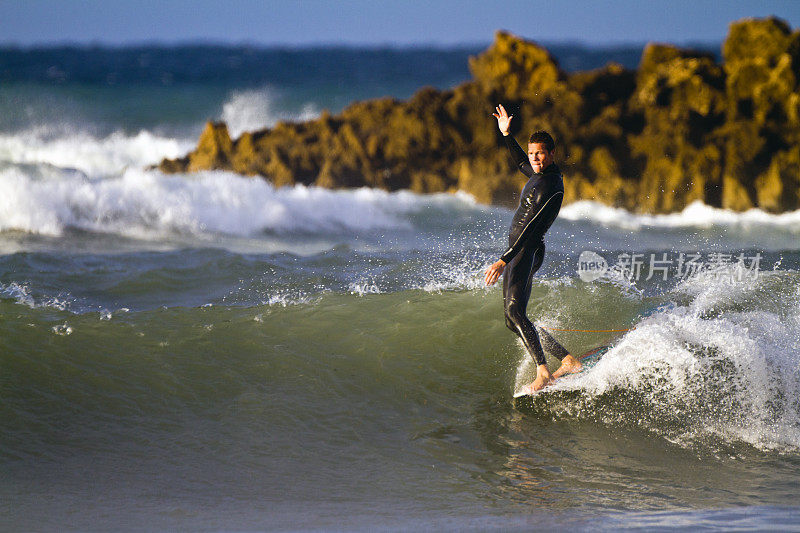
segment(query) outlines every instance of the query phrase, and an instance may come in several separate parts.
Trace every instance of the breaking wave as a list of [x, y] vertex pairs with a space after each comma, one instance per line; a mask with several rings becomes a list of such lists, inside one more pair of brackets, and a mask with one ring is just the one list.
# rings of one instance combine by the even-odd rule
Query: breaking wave
[[421, 195], [404, 191], [391, 193], [373, 189], [333, 190], [299, 185], [277, 189], [264, 179], [247, 179], [228, 172], [203, 172], [188, 176], [167, 176], [155, 171], [128, 169], [119, 176], [103, 179], [92, 179], [80, 173], [58, 173], [57, 177], [35, 176], [27, 169], [12, 165], [0, 171], [0, 231], [12, 230], [56, 236], [68, 228], [143, 238], [174, 234], [200, 235], [205, 234], [253, 235], [263, 232], [319, 232], [327, 234], [382, 229], [409, 229], [412, 223], [409, 217], [427, 207], [481, 210], [468, 195]]
[[578, 201], [564, 207], [559, 214], [560, 218], [574, 221], [587, 220], [598, 222], [608, 226], [631, 230], [637, 230], [645, 228], [688, 228], [733, 227], [755, 228], [762, 227], [780, 227], [800, 234], [800, 210], [779, 214], [771, 214], [759, 209], [751, 209], [743, 213], [708, 206], [699, 201], [693, 202], [680, 212], [667, 214], [649, 215], [632, 213], [624, 209], [612, 207], [593, 201]]
[[[673, 290], [671, 303], [637, 322], [595, 366], [584, 372], [558, 380], [547, 392], [529, 399], [535, 406], [548, 408], [555, 414], [597, 419], [605, 423], [644, 427], [680, 445], [721, 446], [744, 442], [760, 449], [797, 450], [800, 446], [800, 326], [800, 275], [785, 272], [764, 274], [757, 279], [733, 283], [709, 276], [690, 277]], [[522, 360], [517, 371], [516, 389], [533, 378], [528, 360]]]
[[59, 169], [76, 170], [94, 177], [105, 177], [119, 174], [129, 168], [139, 168], [158, 163], [163, 158], [175, 158], [183, 155], [193, 148], [193, 142], [160, 136], [145, 130], [133, 135], [120, 132], [115, 132], [107, 136], [98, 136], [85, 132], [72, 132], [68, 135], [53, 135], [45, 128], [37, 128], [19, 133], [0, 135], [0, 163], [23, 164], [46, 168], [29, 170], [41, 172], [48, 167]]
[[313, 120], [319, 114], [319, 110], [315, 104], [307, 103], [297, 112], [280, 109], [280, 100], [273, 89], [266, 88], [256, 90], [240, 90], [232, 92], [229, 98], [223, 105], [221, 118], [227, 125], [231, 136], [235, 138], [247, 131], [253, 131], [270, 127], [280, 120], [303, 121]]

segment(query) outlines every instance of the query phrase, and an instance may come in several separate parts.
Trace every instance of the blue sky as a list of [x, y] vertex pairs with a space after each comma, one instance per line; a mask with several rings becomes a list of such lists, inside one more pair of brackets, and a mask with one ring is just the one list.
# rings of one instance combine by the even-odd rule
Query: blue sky
[[617, 0], [509, 0], [502, 2], [475, 0], [393, 0], [261, 0], [0, 0], [0, 43], [23, 45], [54, 43], [82, 43], [123, 44], [153, 42], [166, 43], [201, 41], [299, 46], [336, 43], [352, 45], [423, 45], [483, 44], [490, 42], [495, 30], [504, 29], [530, 39], [549, 42], [581, 42], [594, 45], [663, 41], [676, 43], [721, 41], [727, 33], [729, 22], [746, 17], [775, 15], [786, 20], [796, 30], [800, 25], [800, 0]]

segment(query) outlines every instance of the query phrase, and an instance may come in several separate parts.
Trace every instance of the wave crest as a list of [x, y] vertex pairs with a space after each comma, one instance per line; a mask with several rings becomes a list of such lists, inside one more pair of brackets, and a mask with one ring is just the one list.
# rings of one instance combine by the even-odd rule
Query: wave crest
[[237, 137], [246, 131], [253, 131], [273, 126], [277, 121], [284, 120], [309, 121], [319, 116], [319, 111], [313, 103], [306, 103], [298, 113], [285, 110], [279, 108], [280, 101], [275, 90], [268, 88], [263, 88], [258, 90], [250, 90], [234, 91], [223, 105], [222, 114], [222, 119], [227, 125], [231, 136]]
[[168, 176], [157, 172], [130, 168], [119, 176], [103, 179], [91, 179], [79, 173], [60, 173], [56, 179], [42, 179], [17, 165], [0, 170], [0, 231], [15, 230], [38, 234], [59, 236], [68, 228], [140, 238], [175, 235], [200, 236], [214, 234], [249, 236], [264, 232], [287, 232], [335, 234], [386, 229], [401, 231], [412, 227], [411, 217], [421, 209], [451, 204], [473, 210], [473, 200], [463, 195], [425, 196], [404, 191], [391, 193], [373, 189], [333, 190], [300, 185], [278, 188], [263, 179], [247, 178], [227, 172], [204, 172], [188, 176]]
[[756, 208], [743, 212], [738, 212], [709, 206], [699, 201], [695, 201], [678, 213], [650, 215], [632, 213], [624, 209], [612, 207], [593, 201], [579, 201], [563, 207], [558, 217], [571, 221], [586, 220], [598, 222], [609, 226], [632, 230], [639, 230], [643, 228], [691, 228], [726, 227], [730, 226], [743, 227], [777, 226], [800, 234], [800, 210], [779, 214], [771, 214]]
[[[715, 442], [722, 446], [741, 441], [761, 449], [800, 449], [800, 375], [797, 370], [800, 360], [800, 315], [797, 311], [797, 296], [800, 292], [800, 277], [786, 273], [779, 282], [767, 276], [755, 282], [731, 284], [706, 280], [701, 295], [694, 292], [688, 304], [667, 306], [639, 321], [594, 367], [583, 373], [561, 379], [545, 393], [532, 398], [534, 405], [565, 415], [596, 419], [605, 423], [643, 427], [681, 445], [707, 447]], [[524, 372], [530, 372], [526, 360], [518, 368], [518, 385]], [[752, 297], [754, 291], [762, 291], [766, 300]], [[785, 295], [775, 310], [775, 294]]]
[[118, 131], [104, 137], [99, 137], [83, 132], [73, 132], [67, 136], [51, 136], [44, 130], [31, 130], [26, 132], [9, 135], [0, 135], [0, 162], [7, 162], [12, 164], [47, 165], [64, 169], [76, 169], [90, 176], [97, 177], [116, 175], [131, 167], [142, 167], [158, 163], [163, 157], [172, 158], [179, 157], [192, 148], [192, 143], [160, 136], [144, 130], [133, 136]]

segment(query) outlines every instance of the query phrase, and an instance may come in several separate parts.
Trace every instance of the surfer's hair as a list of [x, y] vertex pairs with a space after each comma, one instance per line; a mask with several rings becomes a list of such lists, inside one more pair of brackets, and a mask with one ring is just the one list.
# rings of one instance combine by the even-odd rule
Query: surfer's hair
[[551, 152], [555, 149], [555, 142], [552, 136], [547, 132], [543, 130], [539, 130], [530, 135], [529, 143], [540, 143], [544, 144], [548, 151]]

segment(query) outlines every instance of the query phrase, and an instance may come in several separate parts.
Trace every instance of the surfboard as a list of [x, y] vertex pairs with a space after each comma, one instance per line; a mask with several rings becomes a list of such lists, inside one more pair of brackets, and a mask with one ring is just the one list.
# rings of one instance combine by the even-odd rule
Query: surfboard
[[611, 345], [601, 345], [589, 351], [578, 357], [578, 358], [584, 366], [581, 370], [581, 372], [585, 371], [587, 368], [591, 368], [595, 364], [601, 359], [603, 355], [611, 349]]
[[[579, 372], [560, 377], [559, 379], [564, 379], [570, 376], [578, 375], [594, 366], [602, 357], [606, 353], [611, 349], [611, 345], [601, 345], [586, 352], [578, 357], [583, 366]], [[524, 392], [518, 392], [514, 394], [514, 398], [519, 398], [527, 396], [534, 396], [547, 391], [551, 385], [548, 385], [537, 391], [534, 391], [530, 393]]]

